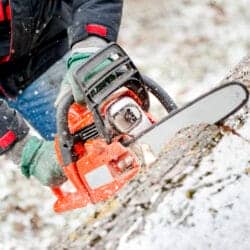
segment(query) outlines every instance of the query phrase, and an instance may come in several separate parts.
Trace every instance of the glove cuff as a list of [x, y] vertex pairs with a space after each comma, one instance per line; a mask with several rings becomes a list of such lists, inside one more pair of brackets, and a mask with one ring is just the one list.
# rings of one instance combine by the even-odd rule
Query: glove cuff
[[89, 52], [87, 53], [78, 53], [72, 54], [70, 58], [68, 60], [67, 65], [68, 69], [74, 64], [79, 61], [85, 61], [93, 54]]
[[[85, 51], [85, 48], [87, 52], [95, 52], [101, 48], [105, 47], [107, 45], [107, 41], [97, 36], [92, 35], [81, 41], [75, 44], [72, 48], [72, 53], [74, 53], [83, 52], [80, 50], [84, 49]], [[95, 50], [95, 51], [92, 50], [96, 49]]]
[[43, 141], [38, 139], [37, 137], [31, 137], [27, 143], [26, 144], [23, 150], [21, 160], [21, 170], [22, 174], [29, 178], [32, 173], [33, 164], [32, 163], [33, 160], [36, 155], [37, 152], [42, 145]]
[[87, 60], [91, 55], [95, 53], [100, 49], [106, 46], [107, 44], [107, 42], [103, 39], [99, 37], [95, 36], [90, 36], [85, 39], [75, 44], [72, 48], [72, 56], [69, 58], [68, 63], [68, 68], [70, 68], [72, 64], [80, 60]]

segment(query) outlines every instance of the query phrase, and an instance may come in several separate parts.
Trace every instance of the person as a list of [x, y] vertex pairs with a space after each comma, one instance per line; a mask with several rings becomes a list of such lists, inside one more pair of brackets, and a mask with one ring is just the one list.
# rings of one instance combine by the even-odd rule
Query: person
[[[73, 93], [75, 100], [79, 100], [78, 91], [72, 84], [72, 71], [80, 64], [84, 64], [88, 58], [109, 42], [116, 41], [121, 20], [123, 1], [119, 0], [63, 0], [45, 1], [35, 0], [31, 1], [25, 0], [0, 0], [0, 134], [0, 155], [5, 154], [21, 167], [23, 174], [29, 178], [32, 174], [43, 184], [51, 187], [59, 185], [66, 180], [61, 168], [58, 164], [55, 153], [53, 139], [56, 133], [56, 109], [54, 104], [60, 102], [69, 91]], [[40, 134], [42, 138], [31, 136], [27, 122]]]

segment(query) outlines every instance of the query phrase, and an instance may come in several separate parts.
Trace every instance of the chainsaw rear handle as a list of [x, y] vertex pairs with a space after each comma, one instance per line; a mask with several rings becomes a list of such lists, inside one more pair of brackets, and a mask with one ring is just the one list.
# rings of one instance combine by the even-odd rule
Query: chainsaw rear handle
[[[148, 77], [140, 75], [139, 71], [123, 49], [115, 43], [111, 43], [106, 47], [93, 56], [85, 63], [77, 68], [73, 75], [74, 79], [82, 93], [86, 104], [93, 114], [98, 133], [101, 137], [105, 138], [107, 143], [111, 143], [112, 138], [105, 126], [100, 110], [100, 107], [103, 101], [120, 88], [126, 87], [136, 93], [136, 94], [142, 102], [142, 108], [147, 112], [149, 108], [149, 92], [156, 97], [166, 110], [169, 113], [176, 109], [177, 107], [175, 103], [162, 87]], [[57, 108], [57, 130], [60, 150], [63, 160], [64, 166], [76, 161], [76, 158], [73, 153], [74, 140], [74, 136], [70, 134], [69, 130], [67, 117], [70, 106], [74, 101], [72, 94], [72, 92], [60, 102]], [[102, 64], [101, 63], [106, 60], [110, 60], [110, 64], [91, 78], [86, 80], [89, 73], [95, 69], [96, 65]]]

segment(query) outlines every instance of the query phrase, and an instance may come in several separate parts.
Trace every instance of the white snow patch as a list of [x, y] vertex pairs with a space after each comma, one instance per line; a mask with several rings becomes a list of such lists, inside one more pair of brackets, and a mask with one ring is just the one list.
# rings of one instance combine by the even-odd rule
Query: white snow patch
[[[158, 209], [147, 218], [144, 232], [130, 240], [123, 239], [118, 250], [129, 249], [145, 249], [149, 250], [172, 249], [243, 249], [249, 249], [250, 245], [249, 232], [250, 234], [250, 219], [249, 215], [250, 203], [250, 176], [245, 173], [246, 169], [250, 167], [250, 144], [236, 136], [225, 136], [216, 148], [212, 154], [204, 158], [199, 168], [190, 176], [185, 181], [181, 187], [167, 194], [164, 201], [159, 205]], [[186, 192], [189, 190], [196, 190], [192, 199], [187, 199]], [[250, 127], [245, 125], [244, 129], [250, 131]]]

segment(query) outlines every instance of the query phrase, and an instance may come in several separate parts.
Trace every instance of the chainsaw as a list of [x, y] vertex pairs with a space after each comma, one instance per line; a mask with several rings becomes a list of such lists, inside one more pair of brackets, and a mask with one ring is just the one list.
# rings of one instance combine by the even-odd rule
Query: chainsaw
[[[73, 97], [70, 93], [59, 105], [57, 109], [57, 135], [55, 141], [56, 154], [61, 167], [75, 190], [70, 192], [64, 190], [62, 186], [51, 188], [57, 199], [54, 205], [55, 212], [63, 212], [104, 201], [115, 195], [122, 187], [135, 177], [143, 166], [152, 164], [160, 153], [164, 145], [181, 129], [188, 126], [203, 123], [214, 124], [220, 122], [240, 109], [248, 101], [248, 92], [245, 86], [237, 82], [231, 82], [216, 88], [184, 106], [179, 108], [165, 90], [153, 80], [141, 74], [123, 49], [115, 43], [111, 43], [88, 60], [85, 64], [78, 67], [73, 76], [85, 100], [84, 104], [75, 103]], [[158, 121], [150, 110], [150, 100], [153, 96], [158, 100], [162, 107], [168, 114]], [[90, 79], [85, 76], [106, 59], [110, 59], [110, 64]]]

